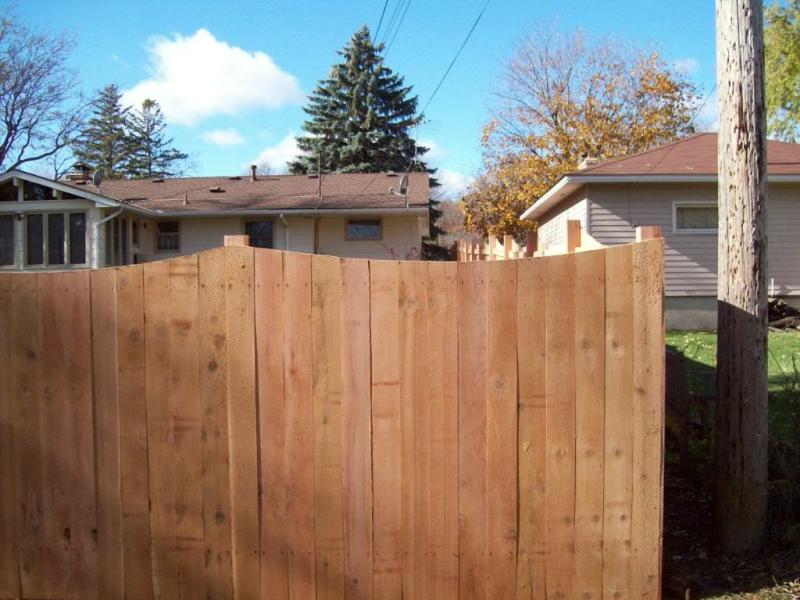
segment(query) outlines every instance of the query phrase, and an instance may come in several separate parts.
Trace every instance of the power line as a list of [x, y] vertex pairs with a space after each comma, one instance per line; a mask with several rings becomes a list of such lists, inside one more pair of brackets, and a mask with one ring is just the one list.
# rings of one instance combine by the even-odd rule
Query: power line
[[399, 21], [385, 52], [384, 53], [384, 57], [387, 55], [392, 46], [394, 41], [398, 34], [410, 6], [412, 0], [407, 0], [405, 8], [403, 11]]
[[696, 119], [700, 113], [705, 107], [707, 103], [716, 90], [717, 86], [716, 81], [712, 89], [699, 106], [696, 110], [690, 121], [689, 126], [693, 127]]
[[403, 0], [398, 0], [395, 4], [387, 25], [384, 29], [384, 33], [380, 42], [385, 44], [389, 34], [393, 28], [397, 17], [399, 12], [400, 7], [403, 3]]
[[382, 24], [389, 0], [384, 0], [384, 3], [379, 20], [378, 25], [373, 35], [373, 40], [377, 40], [378, 35]]
[[420, 114], [423, 114], [434, 98], [466, 45], [486, 10], [489, 4], [490, 0], [487, 0], [485, 4], [475, 20], [455, 55], [434, 90], [431, 96], [424, 106]]

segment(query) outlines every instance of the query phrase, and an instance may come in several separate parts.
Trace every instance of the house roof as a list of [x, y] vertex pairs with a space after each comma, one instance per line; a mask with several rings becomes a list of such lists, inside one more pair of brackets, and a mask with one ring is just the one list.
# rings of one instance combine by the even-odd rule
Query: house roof
[[[104, 180], [99, 188], [90, 183], [62, 182], [78, 190], [91, 192], [151, 212], [177, 214], [193, 214], [248, 211], [347, 210], [394, 210], [406, 208], [405, 198], [389, 191], [390, 186], [398, 190], [402, 174], [386, 173], [323, 174], [321, 184], [322, 198], [319, 197], [320, 179], [315, 176], [297, 175], [260, 176], [254, 181], [248, 176], [224, 177], [199, 177], [132, 180]], [[408, 173], [409, 183], [407, 196], [409, 208], [427, 208], [429, 200], [429, 177], [427, 173]]]
[[[699, 133], [647, 151], [607, 161], [569, 173], [564, 176], [521, 215], [520, 219], [533, 219], [543, 215], [586, 183], [656, 182], [667, 183], [690, 182], [717, 182], [717, 133]], [[767, 167], [769, 178], [774, 181], [791, 181], [800, 182], [800, 145], [769, 140], [767, 144]]]
[[[717, 175], [717, 133], [699, 133], [672, 143], [632, 155], [606, 161], [572, 173], [584, 175], [676, 175], [694, 174]], [[772, 174], [789, 174], [800, 175], [800, 145], [769, 140], [767, 144], [768, 172]]]

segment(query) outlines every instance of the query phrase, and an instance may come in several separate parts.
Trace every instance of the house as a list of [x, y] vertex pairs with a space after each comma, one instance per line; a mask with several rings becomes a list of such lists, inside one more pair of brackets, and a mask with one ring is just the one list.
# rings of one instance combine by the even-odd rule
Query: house
[[[715, 133], [704, 133], [691, 136], [670, 144], [637, 154], [603, 162], [586, 159], [575, 172], [564, 176], [521, 215], [521, 219], [534, 219], [539, 223], [538, 243], [547, 247], [563, 245], [567, 220], [580, 220], [583, 231], [602, 244], [613, 245], [635, 241], [635, 227], [642, 225], [660, 226], [665, 240], [666, 327], [673, 329], [712, 329], [716, 327], [717, 259], [717, 137]], [[782, 297], [790, 304], [800, 305], [800, 145], [770, 141], [767, 148], [768, 164], [768, 279], [771, 295]]]
[[15, 169], [0, 176], [0, 270], [36, 270], [104, 267], [156, 260], [195, 252], [223, 245], [224, 235], [249, 234], [252, 246], [351, 257], [399, 259], [420, 259], [422, 238], [428, 235], [429, 182], [427, 173], [408, 173], [406, 194], [399, 192], [404, 175], [395, 173], [264, 176], [242, 176], [100, 181], [85, 170], [57, 181]]

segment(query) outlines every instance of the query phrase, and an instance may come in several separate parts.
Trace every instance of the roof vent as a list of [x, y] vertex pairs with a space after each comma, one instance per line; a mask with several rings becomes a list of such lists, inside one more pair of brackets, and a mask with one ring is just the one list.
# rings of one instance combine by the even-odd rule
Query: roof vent
[[310, 174], [306, 176], [311, 179], [315, 179], [319, 177], [318, 176], [317, 174]]
[[152, 184], [153, 183], [163, 183], [164, 179], [159, 177], [151, 179]]
[[393, 171], [388, 171], [386, 174], [387, 177], [397, 177], [397, 173]]
[[219, 186], [217, 186], [209, 189], [210, 192], [213, 193], [221, 193], [225, 192], [225, 190]]
[[594, 157], [586, 155], [587, 156], [583, 156], [577, 167], [577, 170], [581, 170], [596, 166], [601, 162], [599, 158]]
[[230, 180], [241, 180], [241, 176], [237, 176], [239, 175], [235, 176], [231, 176], [227, 178]]

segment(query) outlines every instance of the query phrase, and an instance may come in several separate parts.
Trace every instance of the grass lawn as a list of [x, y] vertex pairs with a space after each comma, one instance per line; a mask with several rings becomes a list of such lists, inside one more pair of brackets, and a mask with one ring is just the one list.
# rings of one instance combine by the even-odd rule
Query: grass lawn
[[[785, 434], [789, 420], [796, 417], [795, 412], [799, 409], [789, 400], [793, 390], [796, 397], [800, 392], [800, 331], [777, 332], [771, 331], [769, 335], [769, 360], [768, 364], [770, 407], [770, 426], [774, 434], [781, 437]], [[716, 361], [716, 333], [703, 331], [669, 331], [666, 335], [666, 343], [683, 353], [687, 360], [687, 377], [691, 393], [698, 395], [713, 395], [715, 386], [714, 377]]]

